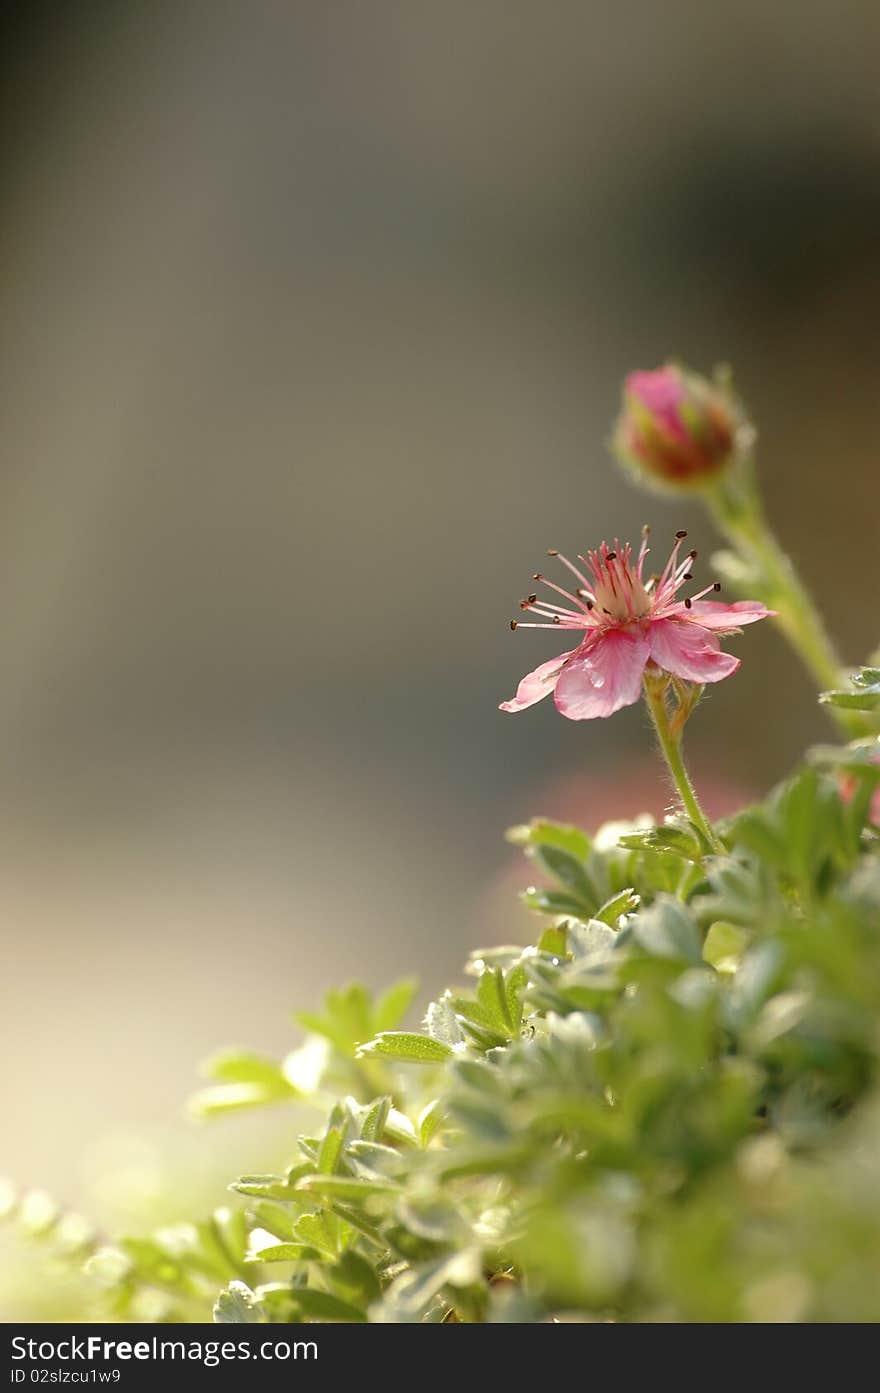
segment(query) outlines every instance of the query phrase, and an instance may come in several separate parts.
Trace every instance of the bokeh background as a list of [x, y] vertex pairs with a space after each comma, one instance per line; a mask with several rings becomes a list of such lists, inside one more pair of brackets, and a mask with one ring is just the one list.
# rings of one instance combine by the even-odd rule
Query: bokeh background
[[[730, 360], [759, 425], [768, 506], [853, 662], [875, 645], [858, 600], [878, 589], [877, 325], [880, 320], [880, 11], [871, 3], [538, 0], [118, 2], [14, 5], [5, 26], [2, 85], [0, 635], [1, 1171], [111, 1220], [222, 1197], [225, 1178], [291, 1144], [289, 1120], [196, 1129], [181, 1114], [198, 1059], [225, 1043], [283, 1052], [298, 1038], [289, 1013], [340, 981], [420, 973], [424, 1000], [455, 976], [474, 942], [525, 935], [505, 826], [538, 811], [588, 823], [665, 803], [642, 712], [574, 727], [542, 706], [515, 718], [496, 712], [524, 670], [554, 651], [552, 635], [510, 634], [507, 622], [548, 546], [574, 550], [652, 519], [657, 539], [686, 525], [705, 559], [715, 541], [699, 511], [635, 493], [613, 468], [604, 449], [624, 372], [677, 354], [699, 368]], [[763, 790], [823, 728], [808, 682], [769, 628], [743, 639], [747, 663], [706, 702], [690, 738], [694, 766], [717, 802]], [[21, 1252], [6, 1242], [6, 1318], [27, 1309]]]

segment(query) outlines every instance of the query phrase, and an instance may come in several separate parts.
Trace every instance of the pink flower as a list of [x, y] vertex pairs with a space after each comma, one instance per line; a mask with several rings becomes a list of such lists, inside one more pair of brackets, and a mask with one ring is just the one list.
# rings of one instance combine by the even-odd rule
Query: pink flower
[[513, 699], [501, 704], [500, 710], [521, 711], [553, 692], [557, 709], [571, 720], [606, 717], [639, 699], [645, 668], [662, 670], [688, 682], [701, 684], [719, 681], [735, 672], [740, 660], [721, 650], [718, 635], [738, 633], [741, 625], [761, 620], [772, 613], [756, 602], [743, 601], [728, 605], [701, 598], [721, 586], [716, 583], [681, 601], [675, 597], [683, 582], [692, 579], [691, 569], [697, 553], [691, 550], [682, 562], [677, 559], [686, 532], [678, 532], [673, 550], [660, 577], [642, 579], [647, 548], [647, 530], [634, 564], [630, 544], [601, 547], [579, 558], [588, 574], [554, 551], [578, 582], [572, 592], [537, 574], [533, 577], [564, 598], [566, 605], [545, 602], [530, 594], [520, 607], [541, 616], [541, 622], [521, 624], [511, 620], [511, 627], [560, 628], [582, 635], [576, 647], [544, 663], [523, 678]]
[[683, 486], [701, 483], [718, 473], [732, 458], [745, 422], [730, 393], [709, 381], [672, 363], [656, 370], [634, 372], [626, 378], [623, 391], [623, 406], [613, 440], [614, 449], [623, 462], [664, 485]]

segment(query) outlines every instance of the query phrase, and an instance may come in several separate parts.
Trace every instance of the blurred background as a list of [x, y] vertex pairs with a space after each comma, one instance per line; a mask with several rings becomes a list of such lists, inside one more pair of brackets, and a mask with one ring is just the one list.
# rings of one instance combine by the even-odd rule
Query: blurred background
[[[703, 565], [715, 541], [700, 511], [636, 493], [613, 468], [605, 448], [624, 372], [677, 354], [699, 369], [729, 360], [758, 423], [768, 507], [853, 663], [875, 645], [853, 596], [877, 593], [877, 325], [880, 312], [880, 11], [870, 2], [502, 1], [95, 3], [14, 6], [4, 23], [2, 106], [0, 600], [0, 900], [3, 1172], [106, 1217], [161, 1201], [167, 1167], [215, 1204], [227, 1177], [290, 1144], [288, 1120], [198, 1130], [181, 1118], [198, 1059], [224, 1043], [284, 1052], [298, 1037], [289, 1015], [336, 982], [420, 973], [423, 1001], [453, 978], [474, 942], [526, 937], [514, 889], [529, 879], [501, 832], [534, 812], [598, 823], [667, 800], [641, 710], [573, 726], [542, 705], [514, 718], [495, 709], [526, 670], [555, 651], [553, 635], [509, 632], [508, 621], [548, 546], [574, 550], [653, 521], [658, 551], [676, 527], [689, 527]], [[763, 791], [824, 728], [808, 682], [769, 626], [760, 626], [740, 674], [711, 693], [689, 739], [694, 768], [717, 805]]]

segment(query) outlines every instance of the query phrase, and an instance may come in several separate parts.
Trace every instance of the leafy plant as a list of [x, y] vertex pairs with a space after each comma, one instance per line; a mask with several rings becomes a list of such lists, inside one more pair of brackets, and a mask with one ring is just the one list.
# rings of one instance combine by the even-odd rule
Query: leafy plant
[[[280, 1062], [247, 1052], [225, 1052], [205, 1066], [209, 1082], [192, 1103], [200, 1116], [271, 1104], [311, 1105], [316, 1121], [281, 1174], [244, 1174], [231, 1183], [234, 1200], [204, 1221], [106, 1244], [43, 1196], [0, 1196], [0, 1208], [87, 1272], [108, 1313], [120, 1318], [234, 1322], [669, 1321], [874, 1321], [880, 1319], [880, 752], [875, 723], [880, 704], [880, 669], [871, 666], [823, 696], [852, 743], [813, 748], [802, 766], [764, 801], [713, 827], [703, 812], [682, 760], [681, 733], [702, 689], [650, 658], [649, 636], [712, 682], [736, 667], [705, 629], [722, 613], [750, 621], [769, 615], [757, 602], [693, 609], [673, 593], [691, 575], [675, 561], [683, 532], [657, 593], [626, 550], [590, 553], [603, 618], [589, 589], [580, 589], [563, 624], [586, 634], [566, 677], [571, 652], [527, 677], [507, 709], [522, 709], [564, 679], [563, 714], [606, 715], [638, 691], [613, 685], [627, 676], [625, 642], [637, 643], [648, 705], [683, 808], [658, 826], [646, 817], [589, 831], [540, 817], [508, 833], [540, 880], [523, 894], [537, 921], [534, 943], [478, 949], [466, 963], [466, 980], [429, 1003], [420, 1030], [403, 1028], [416, 985], [401, 981], [375, 1002], [360, 985], [327, 994], [320, 1012], [298, 1016], [307, 1041]], [[694, 404], [717, 413], [726, 401], [667, 369], [658, 387], [682, 393], [680, 430], [665, 406], [651, 426], [658, 385], [642, 373], [629, 392], [635, 426], [617, 437], [643, 466], [649, 446], [664, 480], [696, 477], [759, 589], [812, 672], [836, 674], [836, 655], [757, 506], [741, 418], [706, 438]], [[613, 680], [606, 689], [589, 670], [600, 642]]]

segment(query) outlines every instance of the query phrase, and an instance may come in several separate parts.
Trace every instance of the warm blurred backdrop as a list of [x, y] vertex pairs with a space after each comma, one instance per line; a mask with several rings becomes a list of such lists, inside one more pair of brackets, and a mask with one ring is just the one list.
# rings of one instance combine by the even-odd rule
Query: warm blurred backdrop
[[[761, 429], [763, 474], [774, 520], [821, 598], [848, 660], [876, 644], [843, 596], [878, 591], [877, 328], [880, 311], [880, 12], [870, 0], [706, 3], [346, 0], [210, 0], [19, 6], [6, 31], [2, 117], [2, 507], [0, 511], [0, 904], [3, 920], [1, 1171], [101, 1211], [108, 1156], [121, 1155], [151, 1203], [148, 1156], [205, 1179], [207, 1205], [241, 1161], [247, 1128], [195, 1133], [180, 1116], [197, 1060], [222, 1043], [281, 1051], [297, 1037], [289, 1015], [333, 982], [419, 971], [426, 995], [446, 984], [475, 940], [525, 932], [514, 897], [505, 922], [495, 885], [513, 885], [503, 827], [536, 811], [596, 821], [666, 799], [642, 712], [575, 726], [542, 705], [516, 718], [495, 710], [525, 670], [554, 651], [552, 636], [510, 633], [506, 624], [548, 545], [575, 550], [651, 519], [659, 535], [687, 525], [705, 560], [714, 541], [699, 511], [640, 496], [615, 471], [604, 449], [624, 372], [677, 353], [699, 369], [729, 359]], [[761, 789], [823, 728], [808, 682], [768, 627], [749, 633], [743, 670], [712, 693], [690, 736], [694, 767], [724, 797]]]

